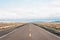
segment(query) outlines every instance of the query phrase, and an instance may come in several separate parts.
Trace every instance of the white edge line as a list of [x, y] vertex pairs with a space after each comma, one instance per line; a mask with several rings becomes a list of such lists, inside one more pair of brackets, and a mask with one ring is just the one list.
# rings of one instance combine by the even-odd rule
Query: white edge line
[[49, 34], [55, 37], [60, 39], [60, 37], [52, 33], [47, 31]]
[[60, 39], [60, 37], [44, 29], [38, 26], [36, 26], [40, 28], [49, 34], [59, 39]]
[[16, 31], [17, 30], [14, 30], [0, 37], [0, 39], [3, 38]]
[[0, 37], [0, 39], [3, 38], [16, 31], [17, 29], [14, 30]]
[[60, 39], [60, 37], [46, 30], [42, 28], [40, 28], [49, 34], [59, 39]]

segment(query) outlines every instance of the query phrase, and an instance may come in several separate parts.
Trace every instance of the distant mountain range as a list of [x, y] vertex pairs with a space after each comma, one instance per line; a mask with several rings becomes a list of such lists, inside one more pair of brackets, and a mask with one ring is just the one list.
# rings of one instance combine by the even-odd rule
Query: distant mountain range
[[60, 21], [51, 21], [54, 22], [60, 22]]
[[1, 19], [0, 22], [60, 22], [60, 20], [56, 19], [57, 20], [53, 19], [27, 19], [29, 20], [23, 19]]

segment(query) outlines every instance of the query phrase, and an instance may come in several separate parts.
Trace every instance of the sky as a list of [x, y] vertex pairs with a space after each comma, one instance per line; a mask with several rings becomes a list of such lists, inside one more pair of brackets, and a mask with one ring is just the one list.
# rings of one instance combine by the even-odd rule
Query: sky
[[55, 19], [53, 18], [58, 19], [59, 19], [60, 15], [60, 0], [0, 0], [0, 19], [27, 19], [25, 20], [30, 19]]

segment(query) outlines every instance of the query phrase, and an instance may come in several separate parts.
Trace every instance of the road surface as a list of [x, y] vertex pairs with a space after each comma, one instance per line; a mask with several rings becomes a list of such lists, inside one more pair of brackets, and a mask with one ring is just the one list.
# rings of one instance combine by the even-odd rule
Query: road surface
[[24, 26], [14, 30], [14, 31], [11, 32], [1, 37], [0, 36], [0, 40], [60, 40], [60, 37], [58, 37], [51, 33], [37, 26], [33, 24], [28, 24], [24, 25]]

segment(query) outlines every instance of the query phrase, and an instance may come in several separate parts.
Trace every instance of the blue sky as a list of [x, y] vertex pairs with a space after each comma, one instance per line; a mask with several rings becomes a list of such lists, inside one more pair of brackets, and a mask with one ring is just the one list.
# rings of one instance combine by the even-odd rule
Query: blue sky
[[12, 7], [17, 6], [21, 6], [28, 5], [26, 6], [31, 5], [32, 5], [32, 6], [36, 4], [38, 4], [45, 3], [43, 4], [51, 2], [54, 0], [0, 0], [0, 6], [3, 7], [3, 6], [7, 7], [11, 7], [12, 5]]
[[60, 16], [60, 0], [0, 0], [0, 19], [27, 19], [25, 20], [30, 19], [48, 19], [59, 18]]

